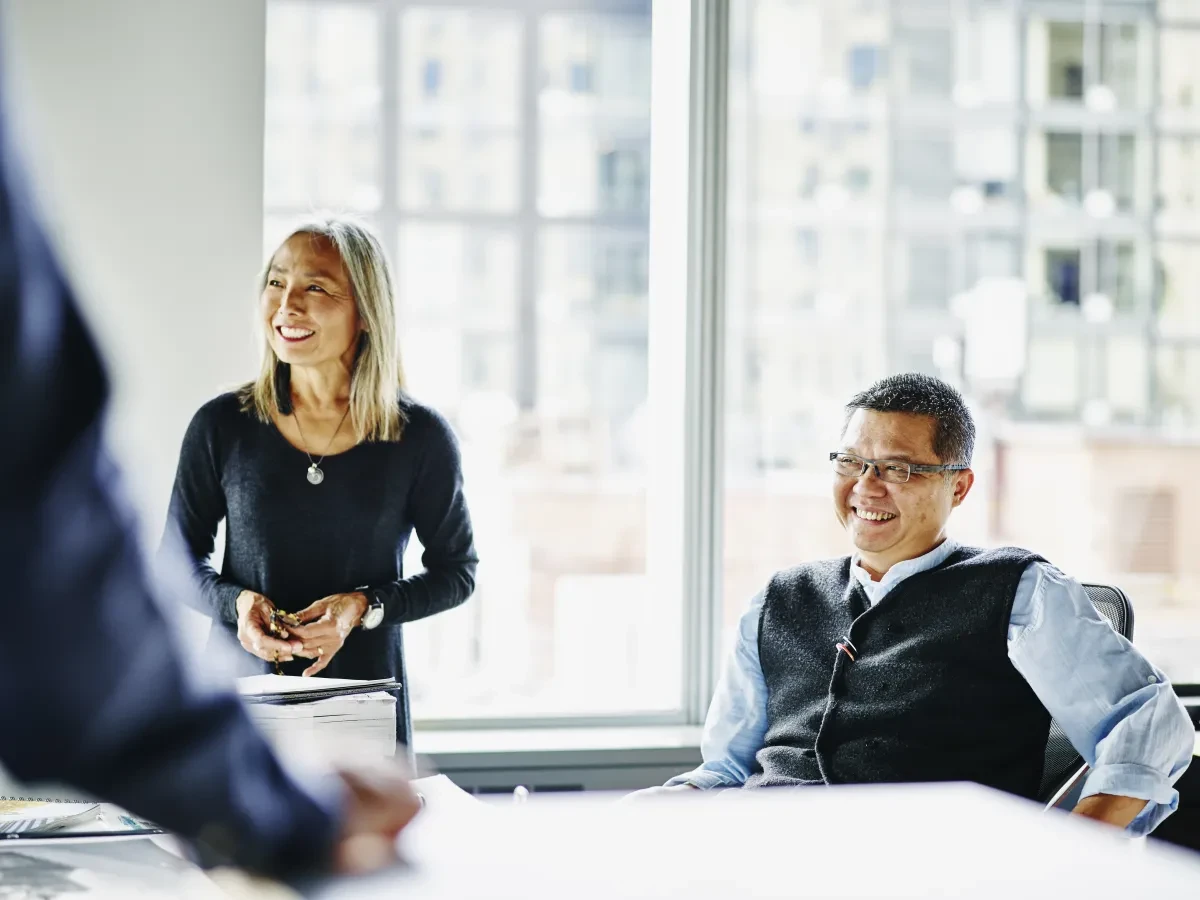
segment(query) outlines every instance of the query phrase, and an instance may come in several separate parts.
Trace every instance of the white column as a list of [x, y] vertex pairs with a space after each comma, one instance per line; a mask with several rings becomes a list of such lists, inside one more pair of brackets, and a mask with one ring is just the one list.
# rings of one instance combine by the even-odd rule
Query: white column
[[250, 330], [255, 303], [253, 280], [261, 263], [265, 0], [21, 0], [5, 4], [4, 47], [10, 105], [24, 138], [26, 160], [85, 313], [99, 339], [114, 386], [110, 435], [142, 514], [143, 537], [158, 542], [183, 430], [200, 403], [254, 374], [257, 356]]

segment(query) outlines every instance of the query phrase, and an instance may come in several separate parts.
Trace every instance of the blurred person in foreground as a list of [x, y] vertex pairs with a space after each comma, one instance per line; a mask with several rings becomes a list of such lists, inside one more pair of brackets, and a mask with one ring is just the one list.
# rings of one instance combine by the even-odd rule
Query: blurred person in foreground
[[[225, 635], [240, 642], [245, 672], [361, 679], [391, 678], [404, 683], [403, 625], [465, 603], [474, 589], [477, 560], [464, 490], [458, 443], [445, 418], [405, 393], [396, 329], [394, 279], [380, 240], [368, 227], [351, 219], [331, 217], [298, 224], [268, 259], [259, 279], [257, 329], [264, 357], [258, 379], [205, 403], [194, 416], [184, 438], [169, 510], [168, 537], [177, 533], [191, 556], [200, 610], [212, 618], [214, 641]], [[414, 531], [423, 548], [423, 571], [405, 574], [403, 556]], [[410, 719], [404, 691], [397, 706], [399, 742], [410, 746]], [[218, 572], [210, 560], [221, 520], [226, 526], [224, 559]]]
[[116, 474], [102, 446], [101, 433], [107, 386], [100, 360], [34, 214], [11, 151], [4, 114], [0, 111], [0, 415], [5, 440], [0, 441], [0, 569], [5, 575], [0, 633], [0, 765], [24, 782], [59, 781], [127, 808], [195, 843], [206, 863], [238, 865], [280, 878], [375, 869], [395, 859], [395, 837], [420, 808], [416, 797], [397, 769], [345, 770], [301, 783], [281, 766], [231, 691], [202, 688], [181, 663], [173, 632], [150, 589], [131, 523], [115, 492]]
[[1174, 783], [1189, 765], [1194, 737], [1188, 716], [1162, 672], [1150, 663], [1094, 609], [1081, 584], [1032, 552], [1009, 546], [984, 550], [961, 545], [946, 533], [949, 516], [971, 491], [974, 423], [963, 398], [949, 384], [922, 374], [885, 378], [848, 401], [839, 448], [830, 453], [833, 509], [854, 545], [853, 555], [803, 565], [777, 573], [748, 606], [707, 716], [701, 767], [634, 796], [723, 788], [890, 782], [973, 781], [1032, 799], [1038, 793], [1052, 715], [1092, 769], [1074, 812], [1145, 835], [1178, 806]]

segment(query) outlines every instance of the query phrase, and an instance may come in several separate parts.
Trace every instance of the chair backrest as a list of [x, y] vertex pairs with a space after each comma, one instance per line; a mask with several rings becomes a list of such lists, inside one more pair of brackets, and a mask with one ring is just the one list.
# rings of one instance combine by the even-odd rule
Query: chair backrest
[[[1080, 767], [1083, 761], [1058, 723], [1052, 720], [1045, 751], [1043, 775], [1038, 798], [1044, 802], [1050, 799]], [[1132, 639], [1134, 619], [1132, 607], [1126, 595], [1116, 587], [1093, 584], [1084, 584], [1085, 591], [1097, 610], [1109, 620], [1115, 630], [1128, 639]]]

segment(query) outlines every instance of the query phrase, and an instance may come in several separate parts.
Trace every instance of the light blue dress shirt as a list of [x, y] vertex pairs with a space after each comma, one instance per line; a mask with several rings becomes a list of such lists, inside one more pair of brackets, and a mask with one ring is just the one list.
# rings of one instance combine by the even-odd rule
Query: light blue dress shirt
[[[1090, 602], [1081, 584], [1047, 563], [1034, 562], [1024, 572], [1016, 590], [1007, 636], [1009, 658], [1091, 768], [1082, 797], [1105, 792], [1149, 801], [1126, 831], [1132, 836], [1146, 835], [1178, 806], [1178, 793], [1172, 788], [1191, 760], [1195, 735], [1189, 718], [1165, 676], [1114, 630]], [[767, 688], [759, 659], [758, 630], [764, 596], [759, 593], [740, 620], [736, 643], [726, 662], [706, 719], [702, 744], [703, 765], [666, 783], [670, 785], [688, 782], [702, 789], [742, 785], [754, 770], [755, 754], [762, 748], [767, 727]], [[892, 566], [880, 581], [874, 582], [854, 557], [851, 569], [873, 606], [908, 577], [939, 565], [960, 546], [949, 538], [926, 555]]]

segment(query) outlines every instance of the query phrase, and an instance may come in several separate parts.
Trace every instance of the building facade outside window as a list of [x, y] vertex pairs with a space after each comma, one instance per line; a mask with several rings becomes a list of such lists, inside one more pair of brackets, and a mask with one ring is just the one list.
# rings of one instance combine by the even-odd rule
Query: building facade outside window
[[[1028, 545], [1084, 580], [1111, 581], [1128, 590], [1137, 611], [1137, 642], [1178, 681], [1200, 683], [1200, 562], [1181, 542], [1200, 531], [1200, 484], [1176, 477], [1200, 464], [1200, 292], [1200, 150], [1200, 11], [1188, 2], [738, 0], [730, 5], [724, 363], [720, 623], [728, 627], [775, 568], [846, 550], [829, 508], [827, 458], [845, 398], [882, 374], [917, 369], [948, 378], [966, 392], [979, 415], [978, 485], [954, 526], [966, 541]], [[463, 440], [483, 562], [478, 597], [458, 612], [406, 630], [416, 715], [440, 720], [580, 715], [655, 716], [679, 711], [681, 600], [649, 592], [652, 419], [647, 414], [655, 298], [650, 296], [651, 4], [648, 0], [483, 0], [469, 4], [338, 0], [270, 0], [265, 196], [268, 238], [293, 214], [317, 205], [361, 212], [386, 236], [399, 272], [403, 347], [415, 394], [448, 414]], [[1045, 514], [1048, 495], [1070, 517]]]

